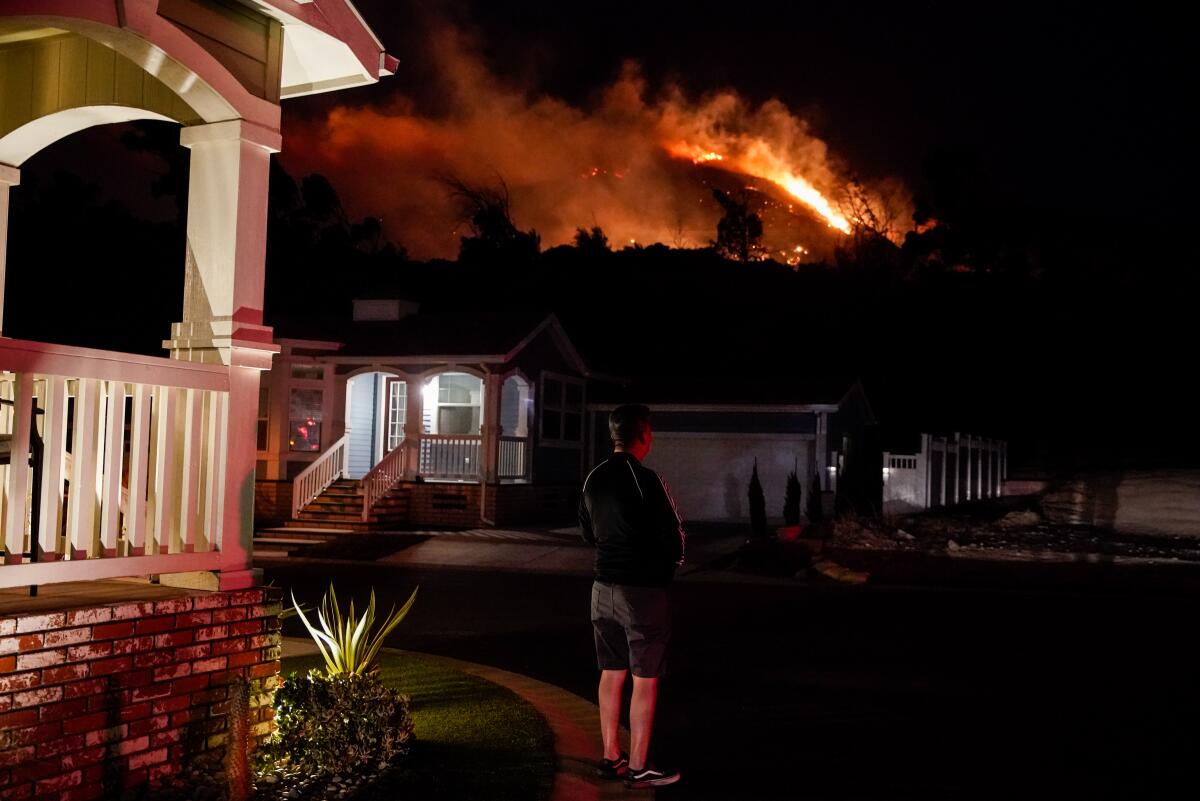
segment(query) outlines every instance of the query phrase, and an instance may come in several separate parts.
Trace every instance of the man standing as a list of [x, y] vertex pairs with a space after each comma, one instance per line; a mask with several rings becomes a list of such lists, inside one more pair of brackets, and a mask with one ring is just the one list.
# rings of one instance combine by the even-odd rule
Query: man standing
[[[579, 512], [582, 537], [596, 547], [595, 576], [591, 599], [591, 616], [600, 677], [599, 705], [604, 754], [599, 767], [600, 776], [624, 779], [628, 788], [641, 789], [672, 784], [680, 779], [679, 772], [653, 768], [647, 758], [655, 711], [659, 678], [664, 674], [670, 630], [670, 613], [667, 590], [677, 566], [683, 564], [685, 533], [676, 506], [660, 476], [641, 464], [653, 441], [648, 407], [622, 404], [609, 415], [609, 429], [615, 452], [592, 471], [584, 482]], [[627, 672], [634, 674], [630, 713], [630, 754], [621, 753], [618, 740], [623, 686]]]

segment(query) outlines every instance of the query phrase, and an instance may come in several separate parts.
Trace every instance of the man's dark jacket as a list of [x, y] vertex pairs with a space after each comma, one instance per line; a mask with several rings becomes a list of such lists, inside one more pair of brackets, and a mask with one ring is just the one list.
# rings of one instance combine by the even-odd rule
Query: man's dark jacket
[[584, 483], [579, 510], [580, 527], [584, 540], [596, 546], [595, 575], [597, 581], [630, 586], [667, 586], [673, 578], [675, 568], [683, 562], [685, 536], [681, 519], [665, 484], [656, 472], [641, 465], [635, 457], [623, 452], [616, 452], [590, 472]]

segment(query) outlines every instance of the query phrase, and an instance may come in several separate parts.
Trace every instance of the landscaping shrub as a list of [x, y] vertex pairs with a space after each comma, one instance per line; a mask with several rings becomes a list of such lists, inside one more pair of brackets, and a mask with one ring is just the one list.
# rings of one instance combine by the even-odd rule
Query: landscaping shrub
[[783, 515], [786, 526], [792, 526], [798, 525], [800, 521], [801, 488], [795, 468], [787, 477], [784, 500]]
[[275, 703], [277, 731], [258, 753], [260, 764], [267, 769], [284, 767], [310, 773], [340, 773], [370, 762], [386, 762], [406, 753], [413, 733], [408, 697], [386, 686], [375, 673], [330, 675], [315, 669], [303, 674], [290, 674], [276, 694]]
[[821, 522], [823, 518], [822, 499], [822, 493], [819, 474], [814, 473], [811, 480], [806, 510], [807, 517], [810, 523], [817, 523]]
[[403, 621], [415, 602], [418, 590], [413, 592], [408, 601], [398, 610], [393, 607], [380, 626], [376, 627], [376, 602], [374, 590], [371, 590], [368, 606], [361, 618], [357, 618], [353, 599], [346, 613], [341, 609], [332, 583], [317, 612], [317, 624], [312, 623], [301, 604], [292, 596], [294, 610], [309, 632], [326, 663], [328, 675], [349, 674], [363, 674], [373, 670], [376, 658], [387, 636]]
[[765, 500], [757, 469], [757, 460], [755, 459], [752, 475], [748, 490], [750, 524], [753, 536], [757, 538], [766, 538], [767, 532]]

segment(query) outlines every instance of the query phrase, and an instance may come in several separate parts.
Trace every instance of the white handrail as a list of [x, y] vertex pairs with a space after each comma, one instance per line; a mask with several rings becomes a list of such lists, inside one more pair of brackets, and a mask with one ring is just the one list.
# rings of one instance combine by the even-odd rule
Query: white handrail
[[293, 480], [292, 501], [292, 517], [295, 518], [304, 508], [318, 497], [336, 481], [347, 474], [349, 433], [341, 437]]
[[403, 440], [385, 456], [360, 480], [363, 492], [362, 521], [367, 521], [371, 510], [375, 504], [391, 490], [404, 476], [406, 444]]
[[17, 339], [0, 336], [0, 370], [77, 378], [168, 386], [201, 390], [226, 391], [230, 388], [228, 368], [216, 365], [97, 349]]

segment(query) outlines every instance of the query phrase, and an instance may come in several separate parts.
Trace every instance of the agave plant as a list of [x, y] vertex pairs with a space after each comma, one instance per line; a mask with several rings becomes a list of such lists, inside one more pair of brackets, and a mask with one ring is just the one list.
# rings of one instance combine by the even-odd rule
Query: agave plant
[[407, 615], [417, 596], [416, 588], [405, 604], [398, 610], [394, 607], [380, 626], [376, 629], [376, 598], [372, 588], [368, 605], [361, 618], [357, 618], [353, 599], [344, 614], [340, 606], [332, 584], [316, 613], [318, 626], [314, 626], [292, 592], [293, 607], [312, 637], [326, 662], [328, 675], [360, 675], [370, 671], [385, 639]]

